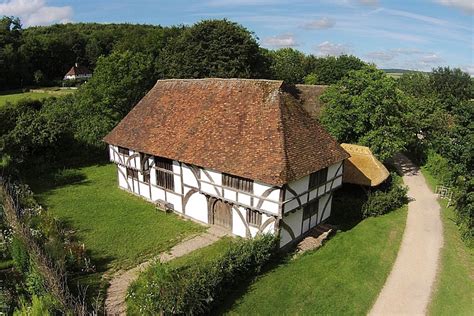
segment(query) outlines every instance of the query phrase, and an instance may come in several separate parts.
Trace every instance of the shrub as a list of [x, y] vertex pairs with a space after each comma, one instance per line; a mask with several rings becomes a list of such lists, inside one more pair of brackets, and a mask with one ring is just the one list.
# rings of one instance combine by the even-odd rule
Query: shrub
[[163, 314], [167, 315], [174, 314], [181, 314], [192, 315], [209, 313], [234, 287], [254, 275], [259, 273], [262, 268], [271, 258], [277, 245], [277, 237], [270, 235], [264, 235], [251, 240], [240, 240], [232, 245], [223, 255], [211, 261], [196, 265], [177, 268], [171, 268], [165, 264], [159, 264], [153, 268], [154, 272], [144, 285], [133, 284], [129, 291], [127, 302], [130, 314], [143, 314], [150, 315]]
[[47, 316], [55, 314], [54, 311], [56, 311], [54, 299], [50, 295], [40, 296], [36, 296], [36, 295], [32, 297], [31, 307], [26, 301], [21, 302], [21, 308], [14, 311], [13, 316]]
[[392, 182], [389, 189], [387, 191], [379, 190], [369, 193], [367, 201], [363, 204], [362, 209], [363, 217], [379, 216], [390, 212], [404, 205], [407, 201], [407, 188], [400, 185]]
[[11, 256], [14, 261], [14, 265], [17, 270], [22, 272], [26, 272], [28, 271], [29, 263], [29, 256], [27, 251], [21, 241], [16, 238], [13, 238], [11, 243], [10, 246], [10, 252]]
[[425, 166], [430, 173], [441, 183], [445, 183], [450, 182], [452, 178], [452, 174], [450, 170], [450, 165], [448, 160], [440, 155], [433, 151], [429, 151], [427, 157], [426, 165]]

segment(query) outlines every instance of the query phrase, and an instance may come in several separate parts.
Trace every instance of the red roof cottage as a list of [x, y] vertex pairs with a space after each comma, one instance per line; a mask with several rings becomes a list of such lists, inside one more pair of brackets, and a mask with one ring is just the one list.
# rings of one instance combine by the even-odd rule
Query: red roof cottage
[[280, 234], [282, 246], [296, 240], [313, 227], [326, 220], [331, 212], [332, 193], [342, 184], [343, 162], [349, 156], [340, 146], [303, 108], [298, 88], [279, 81], [240, 79], [191, 79], [187, 80], [160, 80], [123, 120], [104, 139], [109, 145], [110, 159], [118, 165], [118, 182], [120, 187], [173, 210], [178, 213], [204, 223], [218, 225], [237, 235], [248, 237], [264, 232]]

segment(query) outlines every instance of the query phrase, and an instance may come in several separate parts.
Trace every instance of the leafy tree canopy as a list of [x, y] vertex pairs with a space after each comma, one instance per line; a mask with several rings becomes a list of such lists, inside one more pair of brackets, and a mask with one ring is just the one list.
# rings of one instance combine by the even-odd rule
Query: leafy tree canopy
[[152, 58], [147, 54], [127, 52], [115, 52], [106, 57], [100, 57], [93, 77], [74, 95], [75, 99], [75, 113], [76, 117], [74, 121], [76, 133], [78, 138], [88, 143], [100, 146], [102, 137], [114, 127], [133, 107], [142, 98], [155, 82], [153, 62]]
[[368, 146], [382, 160], [389, 158], [395, 153], [403, 149], [407, 143], [407, 137], [404, 125], [404, 116], [405, 108], [403, 94], [399, 91], [395, 80], [386, 76], [383, 71], [378, 70], [374, 67], [366, 67], [360, 70], [352, 71], [336, 84], [328, 88], [320, 99], [327, 104], [322, 114], [321, 122], [339, 142], [357, 143]]
[[159, 60], [159, 68], [163, 69], [162, 77], [175, 78], [194, 78], [215, 77], [232, 78], [230, 77], [250, 78], [258, 76], [259, 64], [262, 58], [259, 47], [253, 34], [239, 24], [225, 20], [205, 20], [194, 25], [186, 30], [174, 41], [165, 48]]
[[469, 75], [458, 68], [451, 69], [450, 67], [440, 67], [433, 70], [430, 76], [430, 83], [433, 90], [436, 93], [446, 109], [450, 110], [462, 101], [465, 101], [473, 98], [473, 83]]
[[306, 74], [304, 65], [305, 61], [305, 55], [301, 52], [297, 50], [290, 48], [284, 48], [271, 52], [271, 61], [272, 59], [271, 70], [272, 74], [275, 79], [283, 80], [288, 83], [296, 84], [298, 83], [302, 83], [304, 78]]

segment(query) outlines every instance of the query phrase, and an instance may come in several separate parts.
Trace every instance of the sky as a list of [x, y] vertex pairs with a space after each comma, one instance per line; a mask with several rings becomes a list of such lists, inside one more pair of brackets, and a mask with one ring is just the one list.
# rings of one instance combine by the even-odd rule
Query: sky
[[182, 24], [189, 25], [204, 19], [217, 19], [226, 18], [242, 25], [253, 32], [262, 46], [271, 49], [286, 47], [293, 47], [306, 53], [321, 56], [347, 54], [353, 54], [366, 61], [374, 63], [381, 68], [398, 68], [428, 71], [434, 67], [442, 66], [459, 67], [474, 76], [474, 0], [400, 0], [396, 1], [374, 0], [297, 0], [290, 1], [276, 0], [204, 0], [200, 1], [182, 0], [117, 0], [0, 0], [0, 15], [20, 16], [24, 27], [57, 23], [82, 22], [117, 23], [121, 22], [162, 25], [164, 26]]

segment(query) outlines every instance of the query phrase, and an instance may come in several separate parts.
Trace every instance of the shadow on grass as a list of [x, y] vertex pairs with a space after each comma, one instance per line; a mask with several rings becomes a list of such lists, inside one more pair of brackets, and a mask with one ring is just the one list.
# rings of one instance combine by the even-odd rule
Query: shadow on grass
[[284, 253], [280, 253], [267, 264], [263, 268], [259, 275], [253, 278], [251, 278], [241, 283], [228, 294], [223, 301], [219, 302], [215, 308], [211, 311], [210, 315], [223, 315], [231, 311], [235, 305], [238, 299], [248, 293], [249, 290], [252, 283], [270, 273], [271, 273], [278, 268], [287, 264], [291, 261], [295, 248], [291, 248], [288, 252]]

